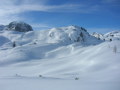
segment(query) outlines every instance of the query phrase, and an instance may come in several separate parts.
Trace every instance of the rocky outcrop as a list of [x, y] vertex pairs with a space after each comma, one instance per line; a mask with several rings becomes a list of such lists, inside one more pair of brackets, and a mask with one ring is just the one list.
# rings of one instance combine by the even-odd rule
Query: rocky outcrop
[[11, 31], [15, 31], [24, 32], [33, 31], [32, 27], [28, 24], [24, 22], [19, 22], [15, 21], [10, 23], [9, 24], [6, 29]]

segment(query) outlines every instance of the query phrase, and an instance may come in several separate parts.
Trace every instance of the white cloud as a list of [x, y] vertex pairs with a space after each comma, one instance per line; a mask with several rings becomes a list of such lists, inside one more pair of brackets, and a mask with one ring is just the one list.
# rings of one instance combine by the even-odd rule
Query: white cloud
[[0, 14], [0, 24], [8, 25], [11, 21], [15, 21], [19, 20], [20, 21], [25, 20], [23, 18], [18, 16], [19, 15], [9, 14], [7, 15], [1, 16]]
[[0, 12], [2, 12], [2, 14], [15, 14], [24, 12], [29, 11], [37, 11], [52, 12], [65, 12], [66, 11], [71, 12], [75, 12], [86, 13], [87, 10], [87, 12], [90, 11], [88, 12], [95, 11], [97, 7], [95, 4], [95, 6], [91, 6], [79, 4], [70, 4], [56, 5], [49, 5], [35, 4], [23, 4], [19, 5], [11, 4], [13, 5], [9, 4], [11, 5], [7, 5], [7, 7], [3, 5], [4, 6], [0, 6], [1, 7]]
[[96, 10], [100, 7], [99, 6], [93, 5], [93, 6], [81, 4], [70, 4], [54, 5], [48, 5], [47, 2], [49, 0], [0, 0], [0, 23], [6, 24], [7, 23], [10, 21], [17, 20], [23, 20], [23, 21], [25, 20], [24, 17], [20, 16], [20, 14], [26, 12], [31, 11], [35, 11], [50, 12], [67, 12], [65, 13], [70, 12], [85, 13], [90, 13], [96, 11], [98, 11]]
[[23, 21], [26, 19], [24, 17], [20, 16], [20, 14], [27, 11], [32, 10], [32, 8], [33, 6], [31, 5], [34, 5], [34, 7], [37, 2], [38, 5], [38, 3], [41, 4], [46, 3], [44, 2], [48, 0], [39, 0], [36, 2], [35, 1], [35, 0], [5, 0], [0, 0], [0, 24], [7, 24], [12, 21], [21, 20], [19, 21]]

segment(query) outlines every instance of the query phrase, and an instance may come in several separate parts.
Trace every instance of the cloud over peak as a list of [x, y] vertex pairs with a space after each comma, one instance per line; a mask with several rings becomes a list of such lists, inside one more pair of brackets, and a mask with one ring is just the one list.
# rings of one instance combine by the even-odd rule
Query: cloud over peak
[[[19, 14], [30, 11], [48, 12], [63, 12], [65, 13], [70, 12], [85, 13], [90, 13], [97, 10], [95, 9], [97, 8], [95, 4], [95, 6], [91, 6], [84, 4], [75, 4], [71, 3], [58, 5], [52, 5], [48, 4], [48, 0], [1, 0], [0, 3], [1, 1], [0, 6], [0, 10], [1, 24], [3, 21], [3, 24], [5, 19], [6, 21], [6, 22], [11, 20], [12, 19], [8, 17], [13, 17], [14, 15], [14, 21], [16, 18], [16, 20], [20, 18], [21, 20], [22, 18], [23, 17], [19, 18], [21, 17], [19, 15]], [[18, 18], [17, 16], [19, 16]]]

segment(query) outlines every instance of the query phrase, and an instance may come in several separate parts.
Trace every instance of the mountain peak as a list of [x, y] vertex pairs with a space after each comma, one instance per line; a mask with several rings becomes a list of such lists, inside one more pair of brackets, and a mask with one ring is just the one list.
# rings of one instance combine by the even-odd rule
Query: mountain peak
[[[70, 25], [70, 26], [55, 28], [53, 28], [49, 30], [49, 35], [47, 36], [51, 36], [49, 38], [50, 42], [54, 42], [52, 43], [57, 42], [61, 42], [70, 43], [79, 42], [84, 43], [82, 42], [89, 43], [94, 43], [99, 42], [97, 38], [95, 38], [88, 33], [87, 30], [82, 27], [74, 25]], [[93, 42], [94, 41], [96, 42]]]
[[24, 32], [33, 31], [32, 27], [28, 24], [24, 22], [20, 21], [14, 21], [8, 24], [10, 25], [7, 26], [7, 30], [14, 31]]
[[67, 27], [76, 28], [82, 28], [79, 26], [75, 25], [71, 25]]
[[71, 25], [66, 27], [70, 29], [82, 30], [87, 32], [88, 31], [84, 28], [76, 25]]

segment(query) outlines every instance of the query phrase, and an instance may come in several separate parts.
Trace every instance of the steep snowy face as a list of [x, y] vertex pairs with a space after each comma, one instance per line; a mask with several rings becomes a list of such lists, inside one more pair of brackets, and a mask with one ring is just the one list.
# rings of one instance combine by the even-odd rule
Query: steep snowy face
[[12, 22], [8, 25], [6, 29], [8, 30], [15, 31], [24, 32], [33, 31], [32, 27], [28, 24], [27, 23], [14, 21], [15, 22]]
[[99, 39], [103, 40], [104, 39], [104, 35], [100, 33], [94, 32], [93, 31], [92, 36], [93, 36]]
[[111, 41], [114, 40], [120, 40], [120, 31], [114, 31], [110, 32], [104, 35], [105, 40]]
[[[52, 42], [62, 42], [69, 43], [80, 42], [83, 43], [81, 42], [90, 43], [95, 43], [100, 41], [96, 38], [92, 36], [88, 33], [86, 29], [83, 28], [78, 26], [73, 26], [72, 24], [72, 26], [57, 28], [53, 28], [49, 30], [49, 40]], [[93, 42], [94, 41], [96, 42]]]

